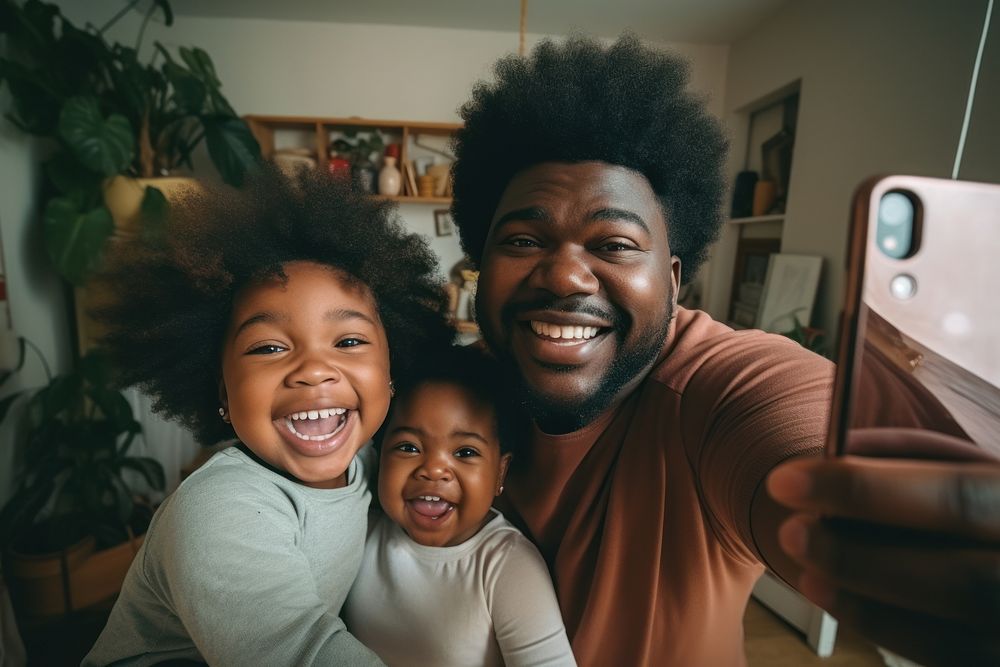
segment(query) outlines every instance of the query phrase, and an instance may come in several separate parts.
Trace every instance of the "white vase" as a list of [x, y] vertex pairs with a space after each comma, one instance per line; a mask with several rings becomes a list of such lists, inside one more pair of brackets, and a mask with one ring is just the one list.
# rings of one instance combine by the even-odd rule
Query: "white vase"
[[401, 175], [399, 170], [396, 166], [396, 158], [388, 156], [384, 158], [385, 163], [379, 173], [378, 182], [378, 192], [382, 195], [394, 196], [399, 194], [401, 187]]

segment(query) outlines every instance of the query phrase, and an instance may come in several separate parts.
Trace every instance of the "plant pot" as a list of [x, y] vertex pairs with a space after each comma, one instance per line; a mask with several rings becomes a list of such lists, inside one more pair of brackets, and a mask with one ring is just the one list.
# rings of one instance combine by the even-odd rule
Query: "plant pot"
[[97, 552], [94, 538], [89, 536], [62, 552], [34, 555], [10, 552], [7, 561], [12, 601], [20, 616], [33, 620], [62, 615], [72, 611], [87, 608], [108, 600], [119, 592], [129, 567], [143, 540], [143, 536], [135, 537], [129, 541]]
[[132, 178], [121, 175], [117, 175], [106, 180], [103, 186], [104, 203], [109, 210], [115, 223], [115, 233], [119, 235], [132, 235], [137, 233], [140, 220], [140, 209], [147, 185], [161, 190], [168, 201], [176, 201], [188, 194], [199, 190], [201, 186], [197, 180], [186, 177]]
[[[108, 242], [112, 243], [138, 233], [140, 222], [140, 210], [146, 187], [153, 186], [160, 190], [169, 202], [175, 202], [192, 193], [198, 192], [202, 188], [196, 179], [184, 177], [133, 178], [120, 175], [107, 179], [103, 186], [104, 203], [111, 213], [115, 226], [115, 232]], [[104, 332], [87, 314], [104, 303], [109, 296], [89, 283], [74, 290], [78, 349], [81, 356], [93, 348]]]

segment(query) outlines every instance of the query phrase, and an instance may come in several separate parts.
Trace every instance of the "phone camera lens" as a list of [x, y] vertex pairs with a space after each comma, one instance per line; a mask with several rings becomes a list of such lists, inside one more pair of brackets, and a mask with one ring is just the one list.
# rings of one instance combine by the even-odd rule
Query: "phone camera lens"
[[892, 226], [898, 226], [913, 220], [914, 210], [913, 205], [909, 198], [903, 194], [898, 192], [893, 192], [885, 195], [881, 201], [879, 211], [879, 217], [884, 224]]
[[916, 282], [914, 278], [907, 274], [899, 274], [893, 278], [890, 284], [890, 291], [894, 297], [903, 300], [911, 298], [915, 295], [917, 288]]
[[884, 194], [879, 201], [875, 235], [877, 244], [882, 253], [892, 259], [900, 260], [912, 256], [916, 251], [916, 207], [914, 199], [904, 192], [896, 191]]

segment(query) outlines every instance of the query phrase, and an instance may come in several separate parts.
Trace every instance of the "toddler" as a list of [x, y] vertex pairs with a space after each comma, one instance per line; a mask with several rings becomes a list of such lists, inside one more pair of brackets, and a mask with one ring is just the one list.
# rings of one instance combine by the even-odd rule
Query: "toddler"
[[294, 183], [266, 170], [244, 189], [211, 191], [172, 208], [172, 220], [165, 233], [123, 242], [103, 279], [114, 299], [98, 316], [110, 331], [105, 340], [127, 384], [135, 384], [156, 398], [155, 409], [190, 426], [204, 445], [235, 438], [237, 444], [215, 455], [163, 502], [129, 571], [107, 625], [84, 663], [145, 665], [168, 661], [201, 661], [216, 665], [381, 665], [376, 655], [346, 631], [339, 612], [361, 563], [370, 496], [365, 474], [374, 459], [368, 441], [384, 421], [392, 391], [390, 368], [433, 341], [451, 336], [443, 324], [446, 307], [437, 279], [435, 257], [418, 237], [405, 234], [391, 216], [391, 205], [353, 191], [350, 186], [313, 173]]
[[382, 512], [374, 511], [362, 565], [345, 607], [345, 618], [351, 631], [389, 665], [480, 666], [575, 665], [546, 565], [535, 547], [491, 505], [502, 491], [504, 478], [512, 458], [510, 447], [520, 439], [515, 427], [526, 422], [511, 415], [511, 407], [503, 398], [494, 361], [472, 348], [447, 348], [436, 354], [424, 354], [422, 367], [400, 387], [380, 438], [378, 496]]

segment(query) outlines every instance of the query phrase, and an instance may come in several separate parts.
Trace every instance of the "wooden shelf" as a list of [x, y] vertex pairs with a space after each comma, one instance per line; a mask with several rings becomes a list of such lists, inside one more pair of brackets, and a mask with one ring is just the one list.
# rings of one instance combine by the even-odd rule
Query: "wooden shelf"
[[438, 204], [447, 206], [451, 206], [452, 200], [450, 197], [427, 197], [403, 195], [391, 196], [378, 195], [382, 197], [401, 203], [428, 204]]
[[[397, 143], [401, 146], [398, 163], [403, 181], [402, 194], [386, 198], [402, 203], [428, 204], [446, 206], [451, 205], [451, 196], [420, 196], [415, 194], [407, 181], [405, 169], [414, 168], [414, 159], [450, 156], [450, 140], [461, 127], [461, 123], [371, 119], [356, 117], [340, 118], [330, 117], [264, 115], [248, 115], [243, 117], [260, 145], [263, 158], [270, 159], [279, 149], [308, 149], [320, 169], [325, 169], [330, 159], [329, 147], [332, 139], [343, 136], [346, 131], [377, 131], [382, 134], [386, 144]], [[380, 155], [375, 168], [381, 167]]]
[[770, 215], [755, 216], [739, 218], [731, 218], [727, 220], [727, 224], [747, 224], [769, 222], [783, 221], [785, 216], [784, 214], [772, 214]]

